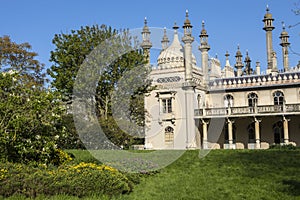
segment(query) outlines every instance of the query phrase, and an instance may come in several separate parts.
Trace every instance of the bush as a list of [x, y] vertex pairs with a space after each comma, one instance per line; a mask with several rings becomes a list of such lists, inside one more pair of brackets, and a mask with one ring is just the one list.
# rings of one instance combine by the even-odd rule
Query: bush
[[79, 197], [102, 194], [109, 195], [109, 196], [122, 194], [131, 192], [132, 190], [133, 183], [123, 174], [115, 169], [108, 166], [91, 163], [82, 163], [75, 165], [63, 165], [59, 167], [41, 165], [37, 167], [35, 166], [27, 166], [23, 164], [1, 163], [0, 166], [0, 196], [7, 197], [17, 194], [29, 197], [35, 197], [41, 195], [51, 196], [60, 194], [71, 195]]
[[282, 145], [278, 144], [273, 144], [275, 145], [270, 145], [269, 149], [275, 149], [290, 150], [295, 150], [298, 148], [296, 147], [292, 144], [286, 144]]

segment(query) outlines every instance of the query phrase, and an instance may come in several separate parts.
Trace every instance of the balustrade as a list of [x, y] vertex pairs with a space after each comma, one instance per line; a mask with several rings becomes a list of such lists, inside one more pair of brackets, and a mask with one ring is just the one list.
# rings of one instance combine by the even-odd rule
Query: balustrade
[[195, 109], [195, 116], [212, 116], [233, 115], [240, 115], [255, 114], [276, 113], [285, 113], [296, 112], [300, 112], [300, 104], [288, 104], [284, 105], [265, 105], [253, 107], [246, 106], [244, 107], [234, 107], [224, 108], [226, 107], [220, 108], [213, 108], [199, 109]]

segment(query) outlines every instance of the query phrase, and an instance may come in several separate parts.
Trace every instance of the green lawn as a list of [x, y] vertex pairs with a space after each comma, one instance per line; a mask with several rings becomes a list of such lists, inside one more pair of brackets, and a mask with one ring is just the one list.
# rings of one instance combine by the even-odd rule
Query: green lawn
[[126, 199], [150, 199], [238, 199], [268, 199], [272, 200], [277, 199], [300, 199], [300, 151], [264, 150], [257, 151], [249, 150], [213, 150], [205, 158], [199, 159], [197, 151], [188, 151], [178, 160], [171, 165], [161, 171], [161, 173], [143, 180], [140, 184], [136, 186], [134, 192], [122, 199]]
[[[251, 199], [255, 200], [260, 199], [268, 199], [272, 200], [277, 199], [283, 200], [294, 199], [300, 199], [300, 150], [212, 150], [205, 158], [198, 158], [199, 151], [194, 151], [188, 151], [179, 159], [156, 174], [142, 178], [141, 182], [134, 186], [133, 192], [128, 195], [123, 195], [114, 199], [130, 200], [135, 199], [150, 200], [154, 199], [161, 200], [174, 200], [181, 199], [185, 200], [192, 199], [230, 199]], [[93, 159], [87, 151], [76, 151], [72, 151], [78, 161], [93, 161]], [[79, 198], [63, 196], [57, 196], [48, 199], [57, 200], [73, 200]], [[94, 196], [83, 199], [109, 199], [106, 197]], [[7, 198], [10, 199], [25, 199], [20, 197]], [[46, 199], [41, 197], [37, 199]]]

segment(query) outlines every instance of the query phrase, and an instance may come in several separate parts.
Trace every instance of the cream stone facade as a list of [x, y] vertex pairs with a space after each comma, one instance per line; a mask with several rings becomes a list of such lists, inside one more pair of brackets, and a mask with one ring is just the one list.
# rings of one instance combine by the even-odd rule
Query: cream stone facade
[[[208, 41], [208, 35], [203, 21], [200, 36], [199, 54], [201, 54], [201, 63], [196, 63], [195, 57], [192, 53], [192, 44], [195, 40], [192, 34], [192, 27], [187, 11], [183, 27], [184, 33], [183, 37], [179, 38], [177, 31], [179, 27], [175, 23], [173, 40], [170, 45], [165, 31], [162, 37], [162, 49], [157, 60], [157, 67], [153, 68], [150, 77], [155, 87], [145, 98], [145, 108], [147, 112], [145, 134], [145, 149], [193, 149], [200, 148], [204, 149], [215, 148], [242, 149], [264, 149], [273, 144], [292, 144], [300, 147], [300, 66], [290, 67], [288, 55], [289, 36], [284, 27], [280, 35], [282, 50], [283, 64], [277, 63], [277, 52], [274, 52], [272, 42], [273, 18], [267, 7], [263, 21], [266, 34], [266, 48], [267, 60], [266, 73], [261, 73], [261, 65], [257, 61], [253, 70], [251, 66], [251, 60], [247, 52], [244, 61], [239, 46], [235, 56], [236, 62], [232, 67], [229, 62], [229, 55], [226, 51], [226, 62], [223, 67], [217, 58], [209, 58], [208, 53], [210, 49]], [[150, 62], [150, 51], [151, 47], [150, 32], [146, 22], [142, 33], [143, 39], [142, 47], [146, 58]], [[221, 129], [216, 129], [221, 123]]]

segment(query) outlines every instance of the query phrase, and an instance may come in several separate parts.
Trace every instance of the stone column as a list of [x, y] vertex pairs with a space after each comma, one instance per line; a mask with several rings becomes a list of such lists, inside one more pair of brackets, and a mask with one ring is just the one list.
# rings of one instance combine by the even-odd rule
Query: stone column
[[233, 122], [232, 120], [228, 119], [227, 124], [228, 122], [228, 135], [229, 145], [229, 149], [233, 149], [233, 130], [232, 126]]
[[283, 125], [284, 139], [284, 144], [288, 144], [289, 142], [289, 136], [288, 127], [288, 123], [289, 119], [287, 119], [284, 115], [283, 117]]
[[256, 118], [254, 119], [255, 121], [255, 138], [256, 144], [255, 148], [258, 149], [260, 149], [261, 148], [260, 143], [260, 125], [261, 119]]
[[202, 129], [203, 135], [203, 149], [208, 149], [208, 142], [207, 129], [208, 121], [202, 120], [202, 127], [203, 131]]

